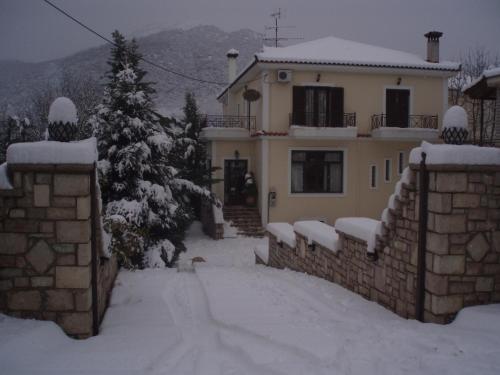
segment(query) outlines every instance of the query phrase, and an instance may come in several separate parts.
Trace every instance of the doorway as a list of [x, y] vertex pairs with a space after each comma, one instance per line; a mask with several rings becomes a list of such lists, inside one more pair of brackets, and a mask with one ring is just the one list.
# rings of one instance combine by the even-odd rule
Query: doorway
[[391, 127], [408, 128], [409, 120], [410, 92], [410, 90], [406, 89], [386, 89], [386, 126]]
[[245, 198], [243, 194], [245, 176], [248, 170], [248, 160], [232, 159], [226, 159], [224, 162], [224, 205], [243, 205]]

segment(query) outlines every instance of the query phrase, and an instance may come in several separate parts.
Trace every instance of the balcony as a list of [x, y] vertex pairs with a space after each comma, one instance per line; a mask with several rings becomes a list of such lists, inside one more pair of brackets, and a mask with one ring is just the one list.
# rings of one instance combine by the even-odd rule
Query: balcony
[[321, 139], [329, 138], [334, 139], [352, 139], [357, 137], [356, 118], [356, 113], [345, 113], [340, 116], [336, 116], [329, 113], [313, 112], [294, 112], [290, 114], [290, 126], [289, 135], [294, 138]]
[[384, 114], [372, 115], [371, 121], [372, 137], [386, 139], [415, 141], [426, 140], [433, 141], [439, 139], [438, 120], [438, 115], [411, 115], [405, 120], [399, 121]]
[[343, 116], [334, 116], [329, 113], [325, 112], [294, 112], [290, 114], [290, 126], [320, 127], [331, 127], [335, 128], [352, 127], [356, 127], [356, 113], [344, 113]]
[[202, 115], [201, 117], [202, 137], [209, 140], [224, 139], [243, 139], [250, 138], [250, 134], [256, 133], [256, 116], [244, 116], [222, 115]]

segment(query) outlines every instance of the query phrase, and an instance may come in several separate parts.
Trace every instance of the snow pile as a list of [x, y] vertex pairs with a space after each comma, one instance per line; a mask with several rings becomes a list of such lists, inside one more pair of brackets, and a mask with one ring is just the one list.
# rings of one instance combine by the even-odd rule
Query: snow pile
[[369, 218], [354, 217], [350, 218], [340, 218], [336, 220], [335, 225], [336, 230], [340, 231], [353, 237], [358, 238], [364, 240], [367, 244], [367, 252], [373, 253], [375, 248], [377, 235], [381, 235], [382, 226], [380, 221]]
[[467, 114], [464, 108], [460, 106], [456, 105], [449, 108], [446, 112], [444, 116], [443, 123], [443, 128], [453, 128], [451, 127], [466, 129], [468, 128]]
[[478, 306], [461, 310], [455, 322], [448, 325], [425, 324], [401, 318], [380, 306], [333, 283], [302, 273], [254, 265], [253, 248], [265, 244], [265, 239], [242, 239], [214, 241], [201, 234], [200, 223], [190, 230], [186, 241], [187, 251], [181, 257], [202, 256], [207, 262], [196, 266], [196, 273], [179, 273], [171, 269], [151, 269], [133, 272], [120, 270], [99, 335], [87, 340], [71, 340], [52, 322], [17, 319], [0, 314], [0, 361], [2, 374], [63, 374], [67, 375], [116, 374], [202, 374], [206, 375], [251, 374], [312, 374], [393, 375], [397, 374], [420, 375], [467, 374], [496, 375], [500, 374], [500, 305]]
[[96, 138], [90, 138], [85, 140], [76, 142], [67, 142], [47, 141], [20, 143], [10, 145], [7, 150], [7, 162], [10, 164], [93, 164], [97, 159]]
[[231, 49], [227, 51], [226, 55], [239, 55], [239, 51], [233, 48], [231, 48]]
[[254, 249], [254, 253], [266, 264], [268, 263], [269, 257], [269, 249], [268, 244], [266, 244], [264, 245], [256, 246]]
[[500, 148], [482, 147], [471, 145], [448, 145], [442, 144], [436, 145], [423, 141], [421, 146], [413, 149], [410, 154], [410, 164], [419, 164], [421, 160], [421, 153], [426, 152], [426, 164], [433, 165], [446, 165], [450, 164], [467, 165], [500, 165]]
[[294, 228], [293, 226], [287, 223], [269, 223], [266, 228], [269, 233], [273, 234], [276, 238], [278, 242], [284, 242], [293, 249], [295, 246], [296, 242]]
[[48, 119], [49, 123], [58, 123], [58, 122], [75, 124], [78, 122], [76, 106], [74, 104], [69, 98], [63, 97], [59, 97], [54, 100], [50, 107]]
[[13, 189], [13, 187], [11, 183], [9, 178], [8, 173], [7, 163], [6, 162], [0, 165], [0, 189], [8, 190]]
[[293, 227], [294, 231], [301, 234], [307, 238], [310, 245], [315, 242], [328, 249], [334, 252], [338, 251], [337, 250], [338, 242], [338, 235], [335, 231], [335, 228], [319, 221], [299, 221], [294, 223]]
[[338, 38], [332, 36], [323, 38], [286, 47], [268, 47], [264, 46], [263, 52], [256, 54], [257, 61], [266, 62], [282, 62], [305, 63], [349, 65], [366, 66], [374, 66], [408, 68], [440, 70], [450, 70], [455, 71], [459, 69], [460, 63], [442, 61], [438, 63], [431, 63], [414, 54]]

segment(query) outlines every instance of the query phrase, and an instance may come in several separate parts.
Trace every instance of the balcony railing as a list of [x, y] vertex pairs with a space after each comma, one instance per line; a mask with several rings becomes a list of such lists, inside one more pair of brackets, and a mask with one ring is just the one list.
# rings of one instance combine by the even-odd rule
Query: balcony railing
[[373, 115], [371, 119], [371, 126], [372, 130], [385, 127], [406, 128], [434, 129], [438, 129], [438, 115], [409, 115], [407, 121], [399, 122], [392, 119], [385, 114], [379, 114], [377, 115]]
[[203, 115], [201, 119], [202, 121], [202, 127], [221, 128], [235, 128], [246, 129], [252, 132], [256, 130], [256, 116], [244, 116], [222, 115]]
[[315, 112], [294, 112], [290, 114], [290, 125], [302, 126], [311, 127], [356, 127], [356, 113], [344, 113], [340, 121], [333, 116], [329, 113]]

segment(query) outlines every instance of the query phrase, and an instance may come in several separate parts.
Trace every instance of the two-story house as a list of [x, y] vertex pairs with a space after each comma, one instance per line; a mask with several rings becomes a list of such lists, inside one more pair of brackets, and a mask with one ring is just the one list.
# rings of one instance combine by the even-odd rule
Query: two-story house
[[438, 141], [442, 117], [448, 106], [448, 79], [460, 69], [459, 63], [439, 61], [439, 32], [429, 32], [426, 60], [413, 54], [331, 37], [280, 48], [265, 48], [236, 76], [237, 50], [228, 51], [229, 85], [217, 96], [222, 105], [222, 116], [209, 116], [202, 135], [207, 141], [212, 166], [222, 167], [215, 178], [224, 178], [223, 182], [212, 187], [225, 205], [237, 205], [243, 202], [244, 173], [254, 172], [258, 188], [258, 205], [263, 224], [272, 221], [293, 222], [300, 219], [318, 219], [333, 224], [337, 217], [360, 216], [378, 218], [407, 162], [409, 151], [423, 141]]

